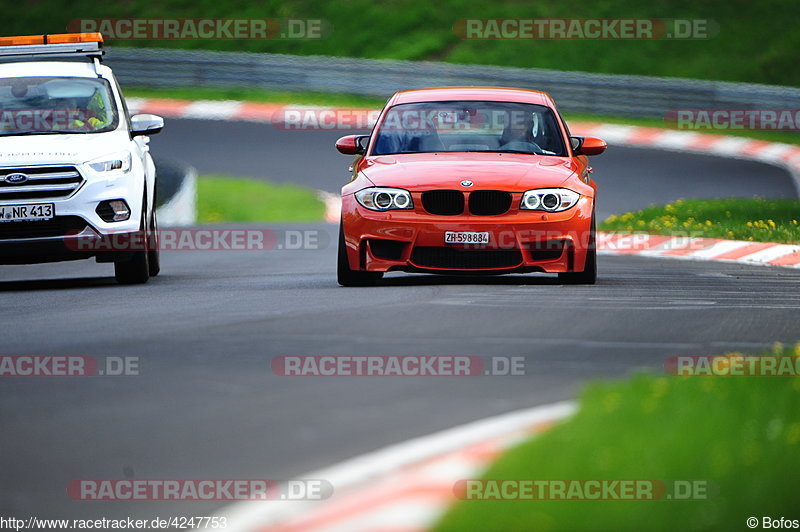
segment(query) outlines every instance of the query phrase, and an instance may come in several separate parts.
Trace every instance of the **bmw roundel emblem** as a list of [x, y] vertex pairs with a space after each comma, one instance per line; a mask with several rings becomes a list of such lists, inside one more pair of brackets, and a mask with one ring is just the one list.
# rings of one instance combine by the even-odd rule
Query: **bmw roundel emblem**
[[28, 175], [21, 173], [13, 173], [5, 176], [4, 181], [10, 184], [20, 184], [26, 182], [28, 179]]
[[473, 181], [469, 180], [462, 180], [460, 184], [465, 187], [470, 187], [474, 185]]

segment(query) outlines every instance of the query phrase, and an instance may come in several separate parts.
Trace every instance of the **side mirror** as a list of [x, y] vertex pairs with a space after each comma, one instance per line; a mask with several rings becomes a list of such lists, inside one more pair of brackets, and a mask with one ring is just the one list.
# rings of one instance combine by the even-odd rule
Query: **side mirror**
[[152, 135], [160, 132], [164, 126], [164, 121], [162, 117], [150, 114], [138, 114], [131, 117], [131, 136], [146, 135]]
[[594, 137], [570, 137], [570, 142], [575, 155], [582, 155], [589, 156], [598, 155], [604, 152], [607, 147], [607, 143], [601, 139]]
[[348, 135], [337, 140], [336, 145], [337, 150], [341, 153], [350, 155], [361, 154], [365, 154], [369, 139], [369, 136], [359, 135]]

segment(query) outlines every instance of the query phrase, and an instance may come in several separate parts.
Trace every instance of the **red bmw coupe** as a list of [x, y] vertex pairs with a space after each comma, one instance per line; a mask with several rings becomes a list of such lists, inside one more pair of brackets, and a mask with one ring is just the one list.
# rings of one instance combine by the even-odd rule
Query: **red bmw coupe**
[[596, 280], [595, 229], [596, 186], [585, 156], [603, 153], [607, 143], [594, 137], [573, 137], [550, 95], [542, 92], [509, 88], [451, 87], [400, 91], [387, 102], [370, 136], [344, 136], [335, 145], [341, 153], [355, 155], [352, 180], [343, 187], [338, 259], [338, 282], [344, 286], [374, 285], [387, 271], [476, 274], [480, 273], [555, 272], [563, 283], [593, 284]]

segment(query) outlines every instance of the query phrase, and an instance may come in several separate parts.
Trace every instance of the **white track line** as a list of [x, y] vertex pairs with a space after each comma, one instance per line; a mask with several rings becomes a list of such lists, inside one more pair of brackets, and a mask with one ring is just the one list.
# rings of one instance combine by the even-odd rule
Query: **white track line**
[[800, 251], [800, 246], [785, 245], [779, 244], [762, 250], [743, 257], [739, 259], [741, 262], [752, 263], [766, 263], [786, 255]]
[[695, 251], [689, 254], [690, 257], [694, 259], [707, 259], [712, 260], [716, 257], [741, 248], [750, 244], [751, 242], [728, 240], [721, 240], [706, 248]]
[[213, 101], [200, 100], [192, 102], [183, 112], [183, 118], [221, 120], [230, 120], [238, 113], [243, 105], [242, 101]]

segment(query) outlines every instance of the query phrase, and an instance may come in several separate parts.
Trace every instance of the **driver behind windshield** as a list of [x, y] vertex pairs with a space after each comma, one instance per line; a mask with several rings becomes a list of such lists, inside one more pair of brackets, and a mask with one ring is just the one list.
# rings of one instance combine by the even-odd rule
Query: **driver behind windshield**
[[529, 153], [536, 153], [542, 151], [533, 140], [532, 132], [533, 126], [533, 115], [530, 113], [521, 113], [512, 111], [509, 114], [507, 123], [500, 140], [499, 151], [513, 151]]
[[87, 111], [92, 115], [88, 120], [88, 124], [94, 129], [102, 129], [107, 127], [111, 124], [111, 120], [105, 106], [105, 102], [100, 91], [97, 88], [94, 92], [87, 105]]

